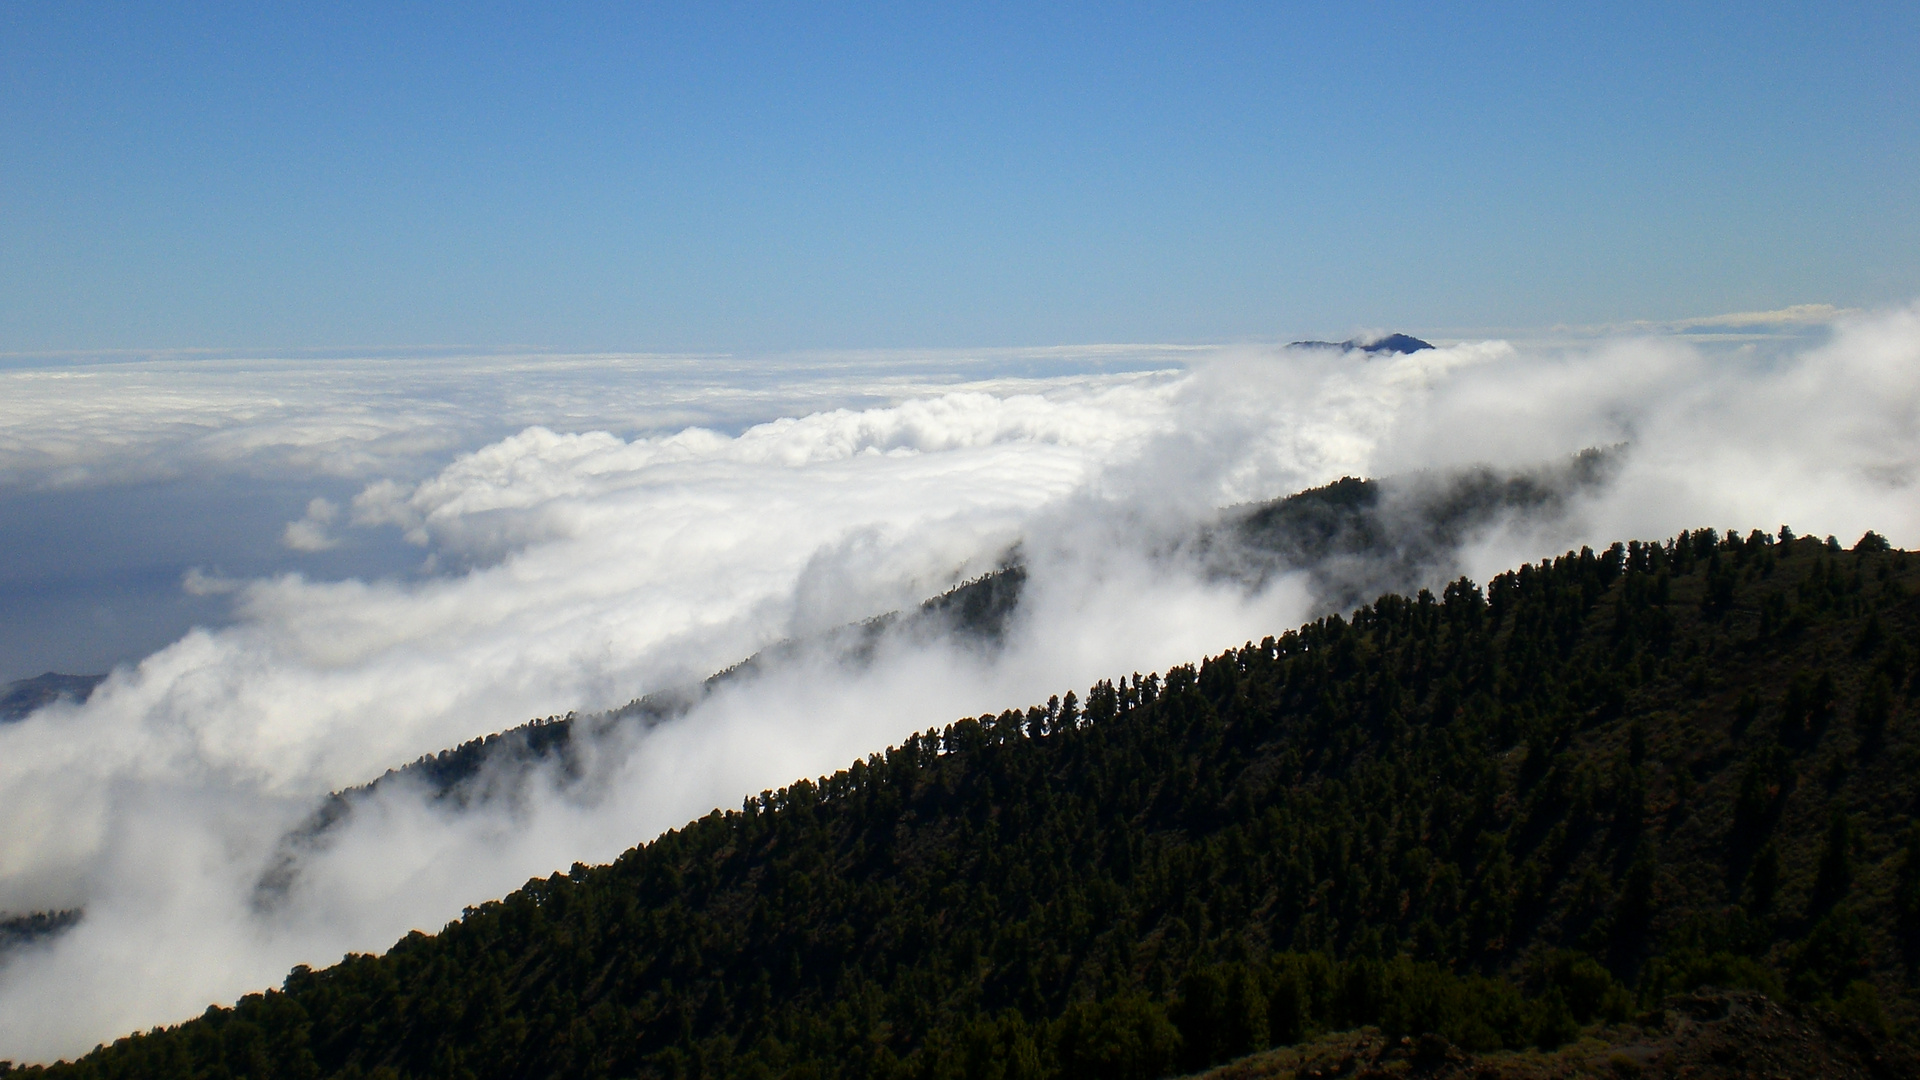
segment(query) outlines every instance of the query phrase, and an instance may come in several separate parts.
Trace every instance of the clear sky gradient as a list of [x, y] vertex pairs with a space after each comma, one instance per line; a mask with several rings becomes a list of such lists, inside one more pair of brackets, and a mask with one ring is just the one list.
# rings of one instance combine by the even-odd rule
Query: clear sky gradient
[[1817, 302], [1851, 306], [1905, 302], [1920, 293], [1920, 5], [1524, 5], [815, 6], [743, 5], [120, 5], [7, 3], [0, 15], [0, 352], [169, 347], [264, 348], [518, 343], [564, 349], [772, 349], [1258, 339], [1376, 327], [1419, 330], [1671, 318]]

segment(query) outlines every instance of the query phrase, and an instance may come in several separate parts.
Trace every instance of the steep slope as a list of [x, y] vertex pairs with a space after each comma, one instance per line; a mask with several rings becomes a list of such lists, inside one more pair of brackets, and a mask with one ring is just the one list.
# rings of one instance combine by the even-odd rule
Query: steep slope
[[1920, 834], [1908, 825], [1916, 794], [1913, 647], [1920, 624], [1920, 563], [1869, 536], [1851, 553], [1817, 541], [1697, 534], [1570, 555], [1439, 596], [1393, 597], [1161, 676], [1135, 676], [1018, 713], [962, 721], [824, 777], [712, 814], [602, 867], [579, 866], [473, 910], [435, 936], [412, 934], [382, 957], [357, 956], [181, 1026], [123, 1040], [49, 1076], [1162, 1076], [1313, 1034], [1373, 1023], [1390, 1039], [1432, 1032], [1467, 1050], [1562, 1045], [1588, 1023], [1616, 1023], [1700, 984], [1745, 986], [1874, 1029], [1909, 1016], [1920, 943]]

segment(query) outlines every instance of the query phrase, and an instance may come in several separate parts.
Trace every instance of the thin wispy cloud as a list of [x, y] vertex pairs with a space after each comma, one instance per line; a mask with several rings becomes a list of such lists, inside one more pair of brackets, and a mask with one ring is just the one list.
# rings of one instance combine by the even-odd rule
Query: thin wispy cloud
[[1455, 328], [1434, 332], [1437, 338], [1455, 340], [1494, 337], [1536, 347], [1577, 344], [1589, 345], [1600, 340], [1639, 336], [1654, 337], [1680, 337], [1698, 344], [1724, 346], [1781, 344], [1790, 347], [1804, 346], [1844, 322], [1870, 314], [1865, 309], [1821, 303], [1803, 303], [1775, 309], [1725, 313], [1660, 320], [1633, 320], [1592, 323], [1562, 323], [1532, 327], [1481, 327]]

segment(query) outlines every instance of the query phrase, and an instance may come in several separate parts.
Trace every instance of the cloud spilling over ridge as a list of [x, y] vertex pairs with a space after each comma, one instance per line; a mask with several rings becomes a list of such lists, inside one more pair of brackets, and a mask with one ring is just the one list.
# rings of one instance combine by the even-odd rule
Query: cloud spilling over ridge
[[[1773, 357], [1646, 338], [1541, 354], [1493, 341], [1387, 357], [1224, 349], [1176, 370], [1009, 380], [860, 407], [822, 409], [729, 433], [697, 427], [645, 437], [535, 425], [458, 456], [424, 477], [373, 475], [349, 508], [309, 510], [311, 529], [399, 528], [452, 570], [422, 581], [308, 581], [295, 576], [197, 586], [235, 589], [237, 624], [191, 635], [110, 679], [86, 705], [56, 704], [0, 733], [0, 913], [84, 908], [72, 929], [0, 960], [0, 1056], [31, 1059], [73, 1053], [128, 1029], [177, 1020], [350, 950], [372, 950], [575, 860], [596, 861], [743, 795], [835, 769], [916, 729], [1036, 701], [1119, 673], [1153, 670], [1284, 629], [1322, 609], [1311, 574], [1222, 575], [1191, 541], [1228, 507], [1272, 498], [1348, 475], [1395, 476], [1385, 501], [1409, 515], [1463, 470], [1552, 472], [1586, 447], [1614, 447], [1604, 477], [1460, 538], [1458, 549], [1409, 566], [1436, 582], [1464, 568], [1478, 576], [1573, 546], [1703, 525], [1855, 535], [1874, 527], [1907, 547], [1920, 544], [1920, 313], [1908, 308], [1842, 324], [1828, 342]], [[419, 756], [542, 714], [606, 706], [708, 674], [776, 642], [900, 609], [1013, 556], [1028, 568], [1028, 584], [1003, 645], [893, 634], [859, 667], [805, 649], [653, 729], [621, 728], [591, 747], [593, 785], [536, 782], [524, 798], [461, 814], [402, 784], [383, 786], [307, 863], [282, 904], [256, 905], [256, 886], [286, 834], [308, 819], [323, 796]]]

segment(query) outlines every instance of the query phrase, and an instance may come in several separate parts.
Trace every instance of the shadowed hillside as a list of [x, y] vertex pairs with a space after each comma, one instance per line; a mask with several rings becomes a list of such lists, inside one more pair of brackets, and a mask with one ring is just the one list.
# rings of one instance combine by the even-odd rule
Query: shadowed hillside
[[96, 687], [105, 679], [105, 675], [71, 675], [49, 672], [41, 675], [12, 682], [0, 688], [0, 724], [23, 719], [34, 711], [62, 699], [84, 702]]
[[[1889, 1069], [1909, 1059], [1888, 1034], [1911, 1016], [1920, 941], [1920, 830], [1913, 829], [1920, 747], [1913, 706], [1920, 563], [1869, 534], [1858, 546], [1705, 532], [1568, 556], [1434, 595], [1395, 596], [1160, 676], [1130, 676], [1020, 712], [962, 721], [851, 766], [698, 820], [602, 867], [575, 866], [376, 956], [354, 956], [178, 1027], [126, 1039], [46, 1076], [619, 1076], [1158, 1077], [1332, 1032], [1366, 1027], [1438, 1054], [1541, 1053], [1663, 1014], [1661, 1004], [1700, 986], [1746, 988], [1863, 1039]], [[1779, 1038], [1837, 1039], [1794, 1020]]]

